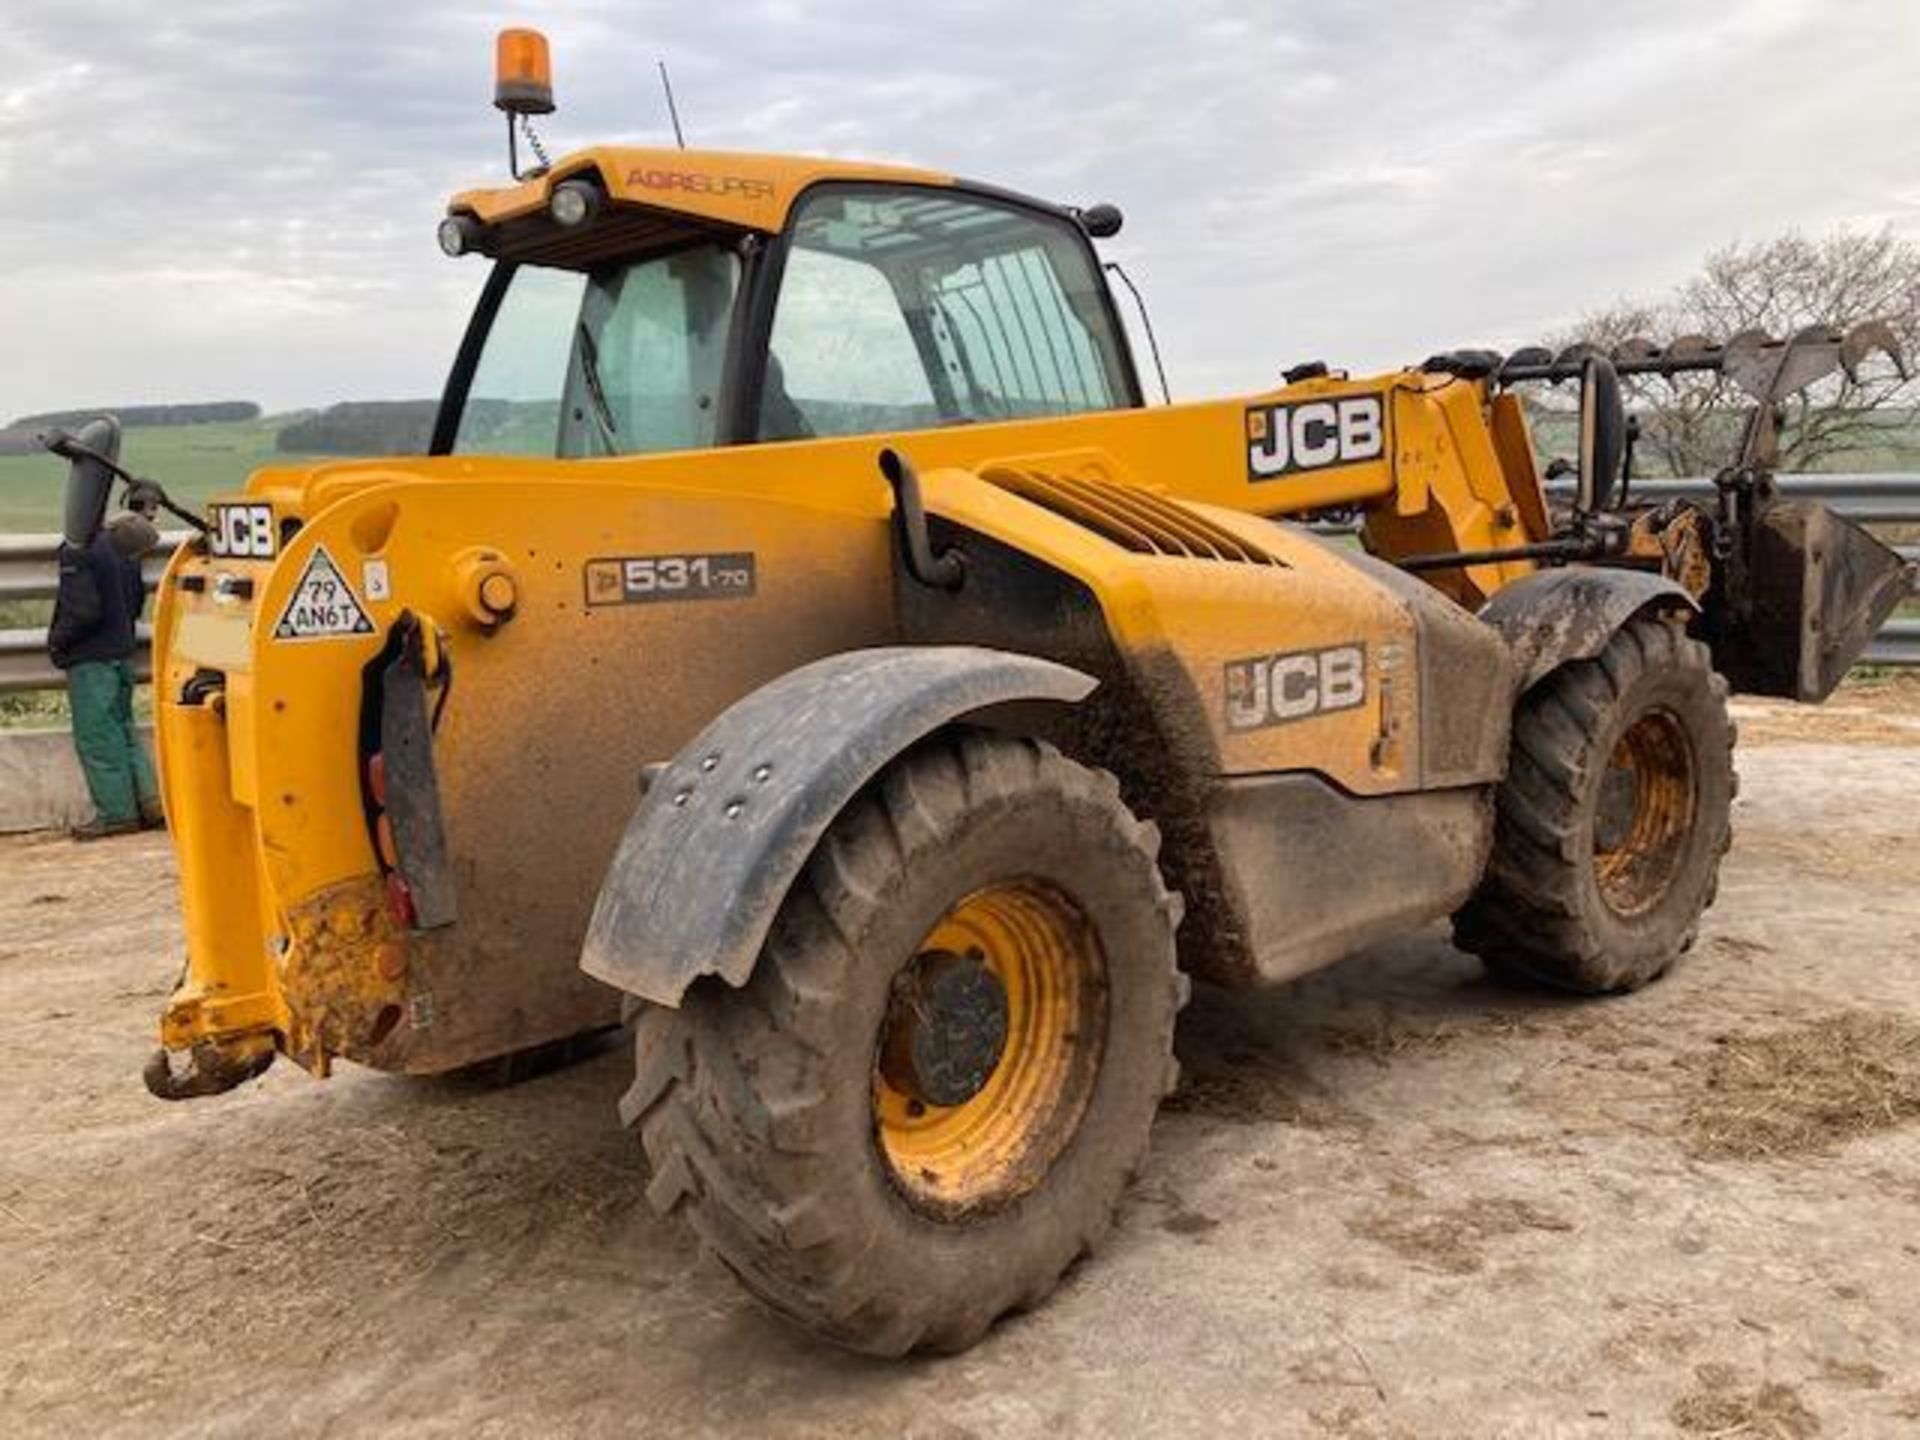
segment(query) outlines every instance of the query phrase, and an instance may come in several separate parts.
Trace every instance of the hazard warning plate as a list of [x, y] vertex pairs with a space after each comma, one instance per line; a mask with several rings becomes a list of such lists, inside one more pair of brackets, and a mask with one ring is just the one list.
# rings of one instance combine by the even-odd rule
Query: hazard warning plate
[[301, 640], [340, 638], [372, 634], [375, 628], [341, 571], [323, 546], [312, 554], [272, 633], [275, 640]]

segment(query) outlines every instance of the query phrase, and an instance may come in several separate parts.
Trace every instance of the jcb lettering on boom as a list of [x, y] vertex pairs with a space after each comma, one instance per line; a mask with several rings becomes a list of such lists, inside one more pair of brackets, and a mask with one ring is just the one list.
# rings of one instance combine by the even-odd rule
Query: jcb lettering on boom
[[1377, 394], [1364, 394], [1290, 404], [1274, 404], [1251, 407], [1247, 412], [1249, 478], [1254, 481], [1274, 479], [1297, 472], [1365, 462], [1380, 458], [1385, 450], [1384, 396]]

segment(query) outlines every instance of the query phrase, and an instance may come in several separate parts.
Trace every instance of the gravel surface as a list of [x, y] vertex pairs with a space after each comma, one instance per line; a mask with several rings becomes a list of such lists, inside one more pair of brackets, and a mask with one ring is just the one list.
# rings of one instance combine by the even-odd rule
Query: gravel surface
[[1848, 691], [1825, 712], [1745, 703], [1735, 844], [1703, 940], [1685, 967], [1637, 996], [1569, 1003], [1494, 987], [1435, 930], [1378, 948], [1274, 993], [1199, 992], [1180, 1030], [1188, 1080], [1157, 1127], [1154, 1154], [1110, 1244], [1039, 1313], [1011, 1321], [963, 1358], [886, 1365], [825, 1350], [763, 1315], [642, 1199], [643, 1162], [612, 1114], [630, 1064], [619, 1046], [516, 1085], [477, 1077], [418, 1082], [350, 1071], [322, 1084], [285, 1065], [231, 1096], [172, 1107], [147, 1098], [138, 1073], [180, 953], [169, 851], [152, 837], [79, 848], [60, 840], [0, 843], [0, 1128], [0, 1409], [9, 1435], [767, 1435], [942, 1440], [1012, 1436], [1878, 1436], [1920, 1433], [1920, 1270], [1920, 687], [1904, 681]]

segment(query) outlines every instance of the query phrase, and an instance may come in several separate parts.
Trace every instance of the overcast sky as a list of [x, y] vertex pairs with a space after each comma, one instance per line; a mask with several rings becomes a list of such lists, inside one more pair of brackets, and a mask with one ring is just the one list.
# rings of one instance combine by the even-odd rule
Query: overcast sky
[[437, 393], [484, 263], [442, 259], [432, 233], [448, 192], [503, 176], [501, 121], [491, 109], [491, 35], [500, 24], [534, 23], [552, 37], [560, 109], [544, 128], [551, 147], [667, 141], [653, 60], [667, 58], [693, 144], [908, 160], [1068, 201], [1114, 200], [1129, 218], [1109, 253], [1125, 261], [1149, 298], [1178, 396], [1261, 387], [1305, 357], [1355, 367], [1394, 366], [1458, 344], [1522, 344], [1617, 296], [1661, 290], [1722, 242], [1849, 224], [1920, 234], [1920, 0], [1474, 0], [1453, 4], [949, 0], [945, 3], [531, 3], [495, 10], [468, 0], [0, 0], [0, 417], [67, 405], [248, 398], [270, 408]]

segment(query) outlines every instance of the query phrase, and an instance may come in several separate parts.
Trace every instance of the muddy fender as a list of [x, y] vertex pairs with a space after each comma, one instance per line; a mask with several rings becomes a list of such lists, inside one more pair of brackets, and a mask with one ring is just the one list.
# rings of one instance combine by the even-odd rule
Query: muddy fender
[[826, 829], [855, 793], [903, 750], [945, 725], [992, 707], [1021, 702], [1078, 702], [1094, 689], [1094, 679], [1066, 666], [1018, 654], [976, 647], [891, 647], [848, 652], [793, 670], [733, 704], [652, 778], [602, 885], [580, 960], [587, 974], [655, 1004], [675, 1006], [694, 979], [715, 973], [735, 987], [746, 983], [781, 902]]
[[1502, 588], [1478, 611], [1479, 618], [1499, 630], [1512, 650], [1520, 694], [1566, 662], [1596, 657], [1620, 628], [1638, 615], [1666, 609], [1697, 613], [1700, 607], [1680, 585], [1660, 575], [1639, 571], [1573, 566], [1534, 573]]

